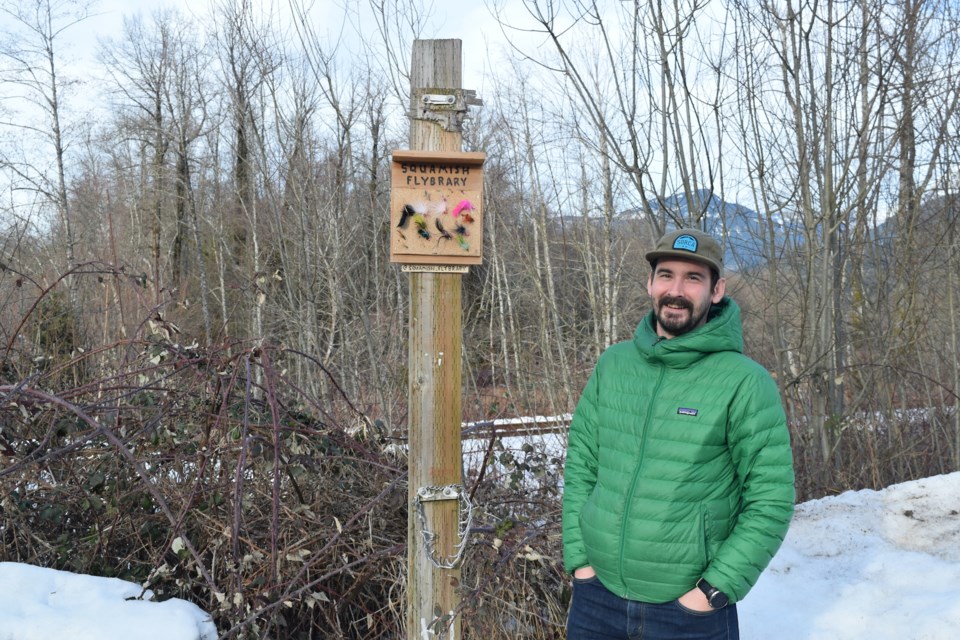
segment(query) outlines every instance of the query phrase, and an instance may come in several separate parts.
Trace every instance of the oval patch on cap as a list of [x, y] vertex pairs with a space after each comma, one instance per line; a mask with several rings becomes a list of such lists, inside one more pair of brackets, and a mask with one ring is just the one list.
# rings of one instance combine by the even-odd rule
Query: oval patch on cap
[[690, 235], [685, 234], [677, 237], [673, 244], [673, 249], [689, 251], [693, 253], [697, 253], [698, 243], [696, 238]]

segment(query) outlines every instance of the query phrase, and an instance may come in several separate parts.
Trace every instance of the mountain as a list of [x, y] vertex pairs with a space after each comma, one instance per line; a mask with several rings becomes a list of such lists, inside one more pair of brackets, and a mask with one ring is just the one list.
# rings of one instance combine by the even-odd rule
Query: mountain
[[[734, 272], [747, 270], [769, 262], [773, 258], [782, 258], [786, 252], [786, 248], [802, 241], [803, 236], [797, 225], [778, 215], [773, 215], [770, 220], [775, 246], [770, 248], [771, 230], [767, 228], [767, 220], [754, 210], [740, 204], [727, 202], [711, 191], [705, 189], [694, 192], [689, 201], [682, 193], [658, 201], [650, 200], [654, 215], [668, 220], [667, 231], [677, 228], [670, 220], [680, 219], [688, 221], [700, 218], [705, 223], [699, 226], [723, 241], [725, 254], [724, 259], [725, 268]], [[618, 212], [613, 227], [621, 233], [641, 234], [651, 244], [655, 241], [649, 218], [641, 209], [632, 208]], [[600, 218], [586, 218], [582, 216], [562, 215], [554, 220], [563, 228], [575, 228], [587, 219], [599, 223]]]
[[[785, 239], [801, 237], [795, 233], [797, 227], [779, 215], [773, 215], [769, 223], [773, 225], [774, 248], [769, 247], [770, 231], [767, 227], [767, 220], [754, 210], [739, 204], [727, 202], [715, 193], [705, 189], [695, 192], [690, 201], [682, 194], [677, 194], [652, 204], [655, 212], [662, 210], [669, 211], [674, 218], [689, 220], [702, 216], [705, 230], [724, 242], [724, 266], [732, 271], [742, 271], [764, 263], [783, 253]], [[670, 224], [668, 230], [676, 227]]]

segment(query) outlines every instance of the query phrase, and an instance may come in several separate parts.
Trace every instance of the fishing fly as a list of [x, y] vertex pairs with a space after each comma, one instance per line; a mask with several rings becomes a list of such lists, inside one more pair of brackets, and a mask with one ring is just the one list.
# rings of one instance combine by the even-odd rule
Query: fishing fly
[[463, 199], [454, 207], [451, 213], [452, 217], [458, 217], [462, 212], [466, 212], [474, 210], [473, 204], [467, 199]]
[[445, 239], [449, 240], [454, 237], [444, 228], [439, 218], [435, 220], [435, 225], [437, 230], [440, 234], [439, 240]]
[[401, 214], [400, 220], [396, 228], [404, 228], [407, 224], [409, 219], [415, 215], [415, 211], [410, 204], [405, 204], [402, 209]]

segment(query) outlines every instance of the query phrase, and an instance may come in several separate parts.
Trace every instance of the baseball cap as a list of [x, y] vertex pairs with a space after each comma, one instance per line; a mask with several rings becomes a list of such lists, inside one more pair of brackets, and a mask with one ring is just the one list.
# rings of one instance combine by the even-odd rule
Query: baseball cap
[[663, 258], [674, 258], [698, 261], [703, 263], [716, 270], [718, 274], [723, 275], [723, 253], [719, 244], [711, 235], [696, 229], [679, 229], [666, 234], [659, 239], [654, 249], [644, 255], [650, 263]]

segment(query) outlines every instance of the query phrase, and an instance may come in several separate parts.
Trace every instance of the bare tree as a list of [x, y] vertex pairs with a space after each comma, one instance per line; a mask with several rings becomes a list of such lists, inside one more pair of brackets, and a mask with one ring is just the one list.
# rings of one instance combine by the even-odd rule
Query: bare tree
[[[66, 33], [89, 17], [87, 5], [74, 0], [13, 0], [0, 3], [0, 14], [7, 17], [3, 44], [0, 48], [0, 58], [4, 63], [1, 79], [10, 97], [17, 96], [23, 103], [23, 117], [13, 117], [3, 123], [4, 127], [15, 132], [19, 140], [18, 148], [0, 151], [0, 167], [23, 185], [19, 188], [30, 191], [54, 210], [57, 222], [65, 237], [65, 257], [60, 266], [64, 272], [76, 266], [77, 238], [68, 196], [68, 154], [71, 140], [64, 94], [71, 81], [61, 76], [61, 47]], [[77, 280], [71, 276], [67, 281], [71, 311], [79, 321]], [[33, 126], [35, 112], [47, 122], [41, 126]], [[30, 155], [36, 148], [38, 156]], [[31, 142], [37, 140], [39, 147]]]
[[[720, 86], [716, 78], [711, 78], [710, 55], [716, 55], [710, 42], [723, 40], [709, 30], [710, 18], [701, 19], [709, 2], [694, 1], [674, 4], [633, 2], [610, 7], [594, 1], [565, 3], [554, 0], [536, 0], [524, 4], [534, 25], [529, 31], [549, 41], [553, 55], [547, 56], [525, 48], [518, 37], [512, 41], [524, 57], [564, 79], [575, 98], [579, 114], [598, 134], [594, 139], [594, 153], [606, 155], [632, 182], [635, 200], [640, 202], [656, 236], [663, 232], [668, 221], [681, 226], [703, 225], [708, 199], [701, 194], [718, 190], [723, 168], [718, 132], [710, 127], [710, 115], [717, 107], [718, 96], [709, 94], [709, 86]], [[664, 205], [663, 200], [680, 192], [691, 206], [685, 213]], [[524, 30], [522, 26], [500, 20], [508, 34]]]

